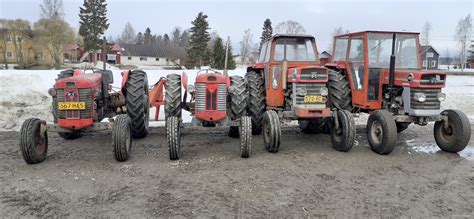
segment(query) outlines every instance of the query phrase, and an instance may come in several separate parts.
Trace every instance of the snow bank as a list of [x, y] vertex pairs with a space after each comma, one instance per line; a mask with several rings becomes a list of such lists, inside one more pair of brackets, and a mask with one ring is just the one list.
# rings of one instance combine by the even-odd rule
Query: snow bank
[[[19, 130], [23, 121], [31, 117], [39, 118], [48, 121], [52, 121], [51, 108], [51, 99], [47, 91], [54, 83], [59, 70], [33, 70], [29, 71], [23, 70], [0, 70], [0, 92], [1, 96], [0, 101], [0, 131], [11, 130]], [[474, 76], [448, 76], [448, 84], [444, 91], [447, 95], [447, 100], [442, 105], [443, 109], [459, 109], [467, 114], [472, 123], [474, 123]], [[166, 77], [167, 74], [174, 73], [181, 74], [184, 70], [146, 70], [150, 86], [157, 82], [162, 77]], [[121, 85], [121, 70], [112, 70], [114, 74], [114, 81], [113, 86], [118, 89]], [[186, 70], [188, 77], [188, 84], [193, 84], [198, 70]], [[245, 73], [245, 69], [230, 70], [228, 75], [238, 75], [243, 76]], [[190, 122], [191, 118], [188, 112], [183, 112], [183, 118], [184, 122]], [[356, 120], [362, 124], [366, 123], [366, 118], [363, 114]], [[151, 122], [151, 126], [164, 125], [163, 121], [159, 122]], [[160, 113], [159, 121], [164, 119], [163, 108]], [[154, 110], [152, 110], [151, 117], [154, 118]]]

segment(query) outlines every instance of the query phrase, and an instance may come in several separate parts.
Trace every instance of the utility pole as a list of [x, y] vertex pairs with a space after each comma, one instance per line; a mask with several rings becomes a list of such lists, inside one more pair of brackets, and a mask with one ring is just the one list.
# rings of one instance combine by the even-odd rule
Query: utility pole
[[227, 64], [228, 60], [228, 53], [229, 49], [230, 37], [228, 36], [226, 43], [225, 61], [224, 72], [224, 74], [227, 78], [228, 74]]

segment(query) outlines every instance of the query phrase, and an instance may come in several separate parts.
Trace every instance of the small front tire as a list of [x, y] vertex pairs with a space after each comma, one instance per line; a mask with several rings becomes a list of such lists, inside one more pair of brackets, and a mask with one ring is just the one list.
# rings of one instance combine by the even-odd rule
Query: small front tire
[[129, 116], [125, 114], [122, 114], [117, 116], [114, 122], [112, 130], [112, 136], [114, 151], [115, 159], [120, 162], [127, 161], [130, 157], [132, 146], [132, 124], [131, 120]]
[[370, 147], [375, 152], [382, 155], [386, 155], [391, 153], [394, 149], [397, 137], [397, 129], [396, 124], [391, 113], [385, 110], [376, 110], [370, 114], [367, 124], [367, 135]]
[[31, 164], [36, 164], [41, 162], [45, 160], [47, 156], [48, 146], [48, 138], [46, 129], [42, 128], [42, 125], [46, 125], [45, 121], [35, 118], [31, 118], [23, 122], [20, 133], [20, 147], [21, 153], [26, 163]]
[[[330, 130], [331, 140], [334, 149], [338, 151], [347, 152], [351, 149], [355, 141], [356, 129], [354, 118], [350, 112], [345, 110], [338, 110], [333, 113], [337, 113], [338, 121], [334, 121], [333, 119]], [[335, 129], [335, 122], [338, 122], [339, 129]]]
[[241, 157], [243, 158], [247, 158], [249, 157], [251, 152], [252, 132], [252, 125], [251, 118], [247, 116], [243, 116], [240, 121], [240, 145]]
[[166, 135], [168, 146], [169, 152], [169, 156], [171, 160], [178, 160], [180, 156], [180, 128], [181, 130], [180, 124], [180, 120], [179, 118], [175, 116], [171, 116], [171, 117], [166, 118]]
[[461, 151], [466, 147], [470, 140], [471, 134], [471, 129], [470, 125], [469, 120], [466, 115], [462, 112], [458, 110], [445, 110], [440, 114], [447, 116], [448, 122], [448, 127], [444, 129], [444, 120], [439, 121], [435, 122], [434, 129], [434, 134], [435, 140], [438, 146], [444, 151], [455, 153]]
[[279, 118], [276, 112], [272, 110], [269, 110], [264, 113], [263, 122], [263, 128], [264, 140], [265, 146], [268, 152], [274, 153], [278, 152], [280, 144], [281, 138], [281, 125], [279, 119]]

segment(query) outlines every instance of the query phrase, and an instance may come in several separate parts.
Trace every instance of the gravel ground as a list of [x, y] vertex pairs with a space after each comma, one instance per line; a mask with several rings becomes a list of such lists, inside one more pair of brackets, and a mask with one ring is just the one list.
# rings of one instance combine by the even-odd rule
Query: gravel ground
[[182, 160], [171, 162], [168, 158], [164, 127], [154, 127], [147, 138], [134, 141], [131, 160], [120, 164], [114, 160], [109, 132], [92, 133], [79, 139], [70, 141], [64, 140], [54, 133], [50, 133], [49, 156], [45, 162], [35, 165], [27, 165], [22, 159], [18, 148], [19, 132], [0, 132], [0, 139], [3, 144], [0, 148], [0, 215], [7, 217], [119, 217], [168, 217], [173, 216], [192, 217], [196, 216], [241, 217], [327, 217], [331, 218], [404, 217], [461, 217], [472, 218], [474, 213], [474, 139], [459, 155], [438, 151], [432, 136], [432, 125], [424, 127], [413, 126], [399, 136], [396, 149], [388, 156], [376, 155], [368, 147], [363, 126], [358, 126], [357, 143], [350, 152], [344, 153], [333, 150], [328, 135], [307, 135], [300, 133], [297, 127], [284, 127], [281, 151], [275, 154], [268, 153], [264, 150], [262, 136], [254, 136], [252, 156], [246, 160], [239, 157], [239, 140], [228, 138], [225, 129], [214, 128], [208, 129], [188, 128], [184, 130], [182, 141]]

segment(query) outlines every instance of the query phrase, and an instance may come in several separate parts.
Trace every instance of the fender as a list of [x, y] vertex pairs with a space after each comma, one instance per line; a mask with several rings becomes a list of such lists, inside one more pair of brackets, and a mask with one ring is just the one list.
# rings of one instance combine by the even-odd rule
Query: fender
[[123, 95], [123, 91], [128, 80], [129, 74], [131, 74], [131, 70], [127, 71], [125, 71], [121, 72], [122, 78], [121, 87], [121, 91]]

